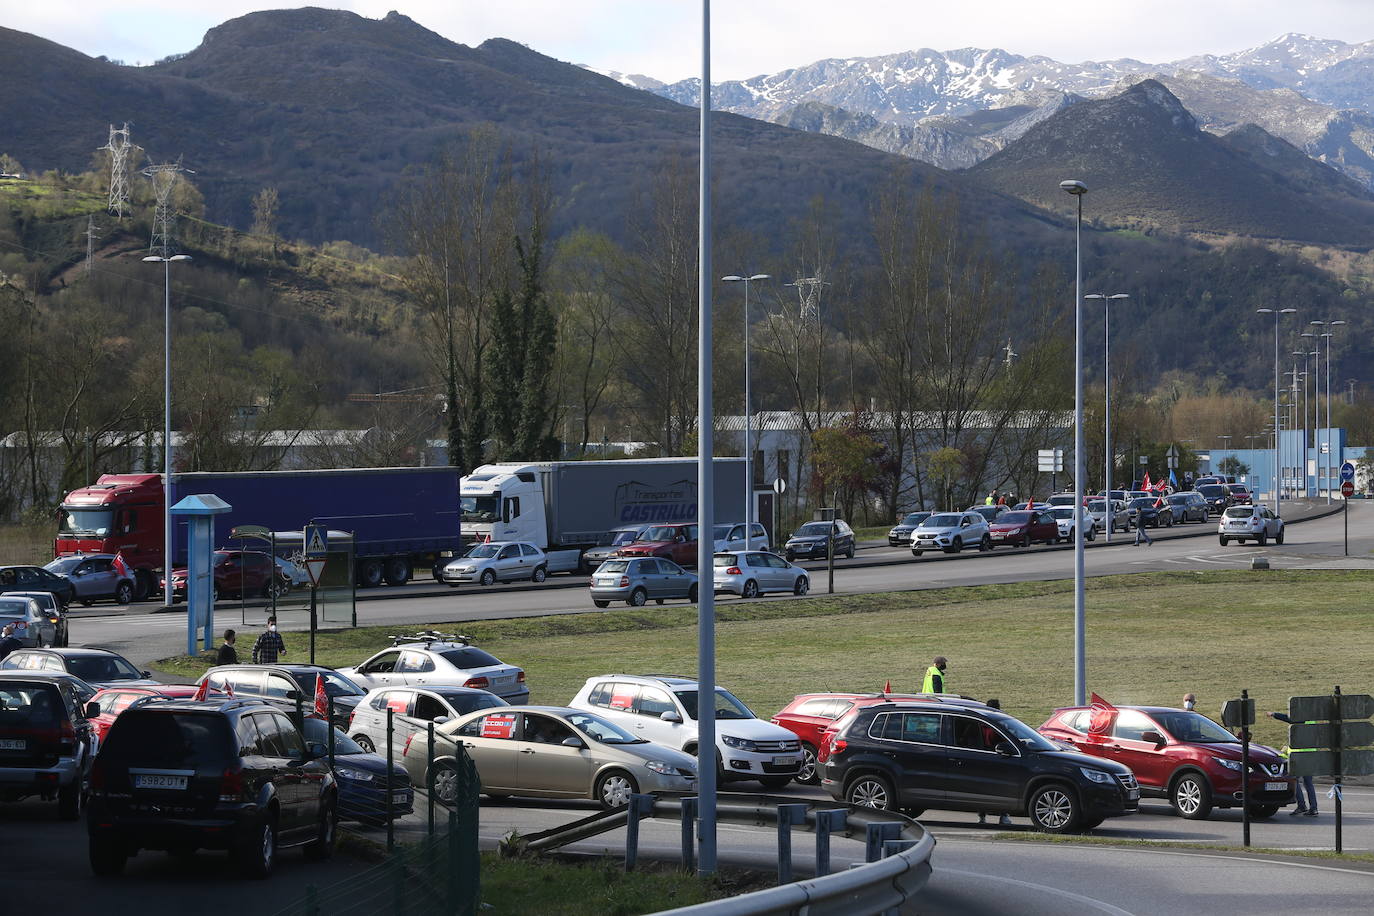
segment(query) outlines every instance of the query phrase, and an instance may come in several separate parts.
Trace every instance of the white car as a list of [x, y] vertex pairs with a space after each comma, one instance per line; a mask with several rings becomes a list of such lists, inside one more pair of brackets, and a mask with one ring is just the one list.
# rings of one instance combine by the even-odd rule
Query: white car
[[713, 527], [714, 545], [713, 549], [717, 551], [740, 550], [760, 550], [767, 551], [769, 547], [769, 539], [765, 528], [755, 521], [752, 525], [752, 535], [746, 544], [745, 539], [745, 523], [727, 523], [717, 524]]
[[[1066, 506], [1056, 506], [1049, 512], [1057, 522], [1060, 539], [1071, 541], [1075, 535], [1074, 515], [1075, 511], [1071, 504]], [[1097, 520], [1085, 510], [1080, 508], [1077, 513], [1081, 524], [1086, 532], [1086, 538], [1090, 541], [1095, 540], [1098, 528]]]
[[1255, 540], [1259, 547], [1265, 546], [1269, 538], [1273, 538], [1276, 544], [1283, 545], [1285, 536], [1283, 520], [1272, 512], [1266, 505], [1238, 505], [1227, 508], [1219, 521], [1218, 533], [1221, 546], [1227, 546], [1232, 539], [1238, 541]]
[[809, 590], [809, 576], [806, 570], [772, 553], [741, 550], [715, 553], [713, 561], [714, 593], [730, 592], [749, 599], [770, 592], [783, 592], [804, 596]]
[[975, 511], [936, 513], [912, 530], [912, 556], [919, 556], [924, 552], [938, 549], [948, 553], [957, 553], [964, 549], [974, 547], [981, 551], [991, 550], [992, 545], [988, 522], [984, 516]]
[[446, 564], [441, 572], [441, 580], [453, 588], [464, 582], [477, 582], [485, 586], [495, 583], [526, 579], [538, 583], [546, 580], [548, 567], [544, 552], [534, 545], [526, 542], [488, 542], [475, 545], [464, 555]]
[[392, 710], [392, 746], [398, 757], [408, 740], [415, 732], [426, 731], [429, 722], [439, 725], [478, 710], [509, 706], [506, 701], [486, 690], [451, 686], [413, 687], [393, 687], [375, 688], [368, 692], [353, 712], [348, 729], [348, 735], [368, 752], [376, 753], [380, 747], [385, 754], [387, 727], [387, 709]]
[[506, 664], [483, 650], [454, 637], [441, 634], [421, 634], [413, 638], [397, 638], [395, 645], [374, 655], [355, 667], [337, 669], [341, 674], [367, 689], [396, 686], [459, 686], [489, 691], [511, 704], [528, 703], [529, 693], [525, 672], [520, 667]]
[[[609, 674], [589, 678], [568, 706], [601, 715], [637, 737], [693, 755], [697, 753], [697, 681], [680, 677]], [[781, 789], [799, 774], [803, 760], [800, 741], [794, 732], [757, 718], [744, 704], [722, 687], [716, 687], [716, 706], [718, 766], [723, 780], [756, 780], [769, 789]]]

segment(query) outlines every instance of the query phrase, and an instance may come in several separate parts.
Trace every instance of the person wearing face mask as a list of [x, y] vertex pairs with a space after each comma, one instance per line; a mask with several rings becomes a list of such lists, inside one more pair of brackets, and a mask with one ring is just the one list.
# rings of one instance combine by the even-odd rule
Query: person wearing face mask
[[254, 664], [273, 664], [278, 662], [280, 658], [286, 651], [283, 639], [278, 631], [276, 617], [273, 615], [268, 618], [267, 630], [256, 639], [252, 652], [252, 660]]
[[1186, 710], [1191, 711], [1195, 710], [1196, 699], [1194, 694], [1190, 692], [1185, 694], [1183, 698], [1183, 708]]

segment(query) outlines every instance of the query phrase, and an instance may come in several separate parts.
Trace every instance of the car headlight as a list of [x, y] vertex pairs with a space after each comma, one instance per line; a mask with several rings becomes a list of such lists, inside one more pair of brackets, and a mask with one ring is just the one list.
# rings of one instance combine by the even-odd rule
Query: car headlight
[[676, 775], [676, 768], [669, 764], [662, 761], [652, 760], [645, 763], [645, 767], [654, 772], [664, 775]]
[[335, 771], [338, 776], [344, 779], [360, 782], [369, 782], [375, 778], [371, 773], [350, 767], [340, 766], [336, 766]]
[[1104, 771], [1092, 768], [1084, 767], [1080, 767], [1081, 772], [1090, 781], [1101, 784], [1110, 784], [1114, 782], [1112, 775]]
[[728, 735], [721, 735], [721, 741], [728, 747], [746, 751], [753, 751], [756, 747], [755, 742], [750, 740]]
[[476, 571], [476, 567], [471, 565], [459, 567], [457, 571], [461, 573], [471, 573]]
[[1222, 766], [1230, 770], [1239, 772], [1242, 768], [1241, 762], [1229, 759], [1217, 758], [1214, 757], [1213, 760]]

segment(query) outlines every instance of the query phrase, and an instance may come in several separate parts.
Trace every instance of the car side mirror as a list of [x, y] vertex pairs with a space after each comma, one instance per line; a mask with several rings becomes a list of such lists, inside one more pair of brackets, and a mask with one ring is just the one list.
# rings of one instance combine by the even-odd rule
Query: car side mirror
[[1146, 730], [1141, 735], [1141, 740], [1154, 743], [1157, 747], [1162, 747], [1167, 743], [1166, 740], [1160, 732], [1153, 730]]
[[90, 719], [98, 717], [101, 712], [99, 704], [91, 702], [84, 705], [84, 710], [83, 710], [85, 718]]
[[451, 717], [445, 715], [441, 715], [436, 717], [433, 721], [436, 726], [441, 725], [450, 721], [451, 721]]
[[301, 695], [299, 691], [295, 690], [288, 690], [285, 695], [285, 699], [293, 701], [300, 699]]
[[562, 746], [574, 748], [584, 748], [586, 745], [578, 738], [574, 736], [569, 736], [561, 741]]
[[660, 718], [663, 722], [676, 723], [682, 723], [682, 718], [677, 712], [670, 710], [661, 713]]
[[150, 670], [143, 670], [139, 672], [142, 679], [151, 679], [152, 676]]
[[306, 760], [317, 760], [328, 756], [328, 749], [324, 744], [317, 742], [308, 742], [306, 746]]
[[994, 751], [999, 755], [1005, 757], [1013, 757], [1018, 755], [1016, 749], [1010, 742], [1002, 741], [995, 744]]

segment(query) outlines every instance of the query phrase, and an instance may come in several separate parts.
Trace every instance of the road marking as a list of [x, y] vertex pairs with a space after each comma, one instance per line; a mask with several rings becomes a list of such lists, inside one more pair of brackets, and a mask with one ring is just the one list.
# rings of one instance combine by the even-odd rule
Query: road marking
[[1111, 916], [1134, 916], [1131, 912], [1106, 902], [1055, 887], [991, 874], [955, 869], [940, 865], [935, 872], [936, 876], [950, 874], [987, 881], [1003, 883], [1023, 888], [1042, 892], [1054, 896], [1070, 900]]
[[[1208, 858], [1241, 862], [1254, 865], [1267, 866], [1273, 865], [1316, 870], [1328, 871], [1374, 879], [1374, 873], [1357, 868], [1347, 868], [1296, 862], [1284, 861], [1268, 857], [1236, 855], [1204, 852], [1192, 852], [1130, 846], [1126, 845], [1112, 846], [1084, 846], [1076, 847], [1081, 851], [1094, 850], [1098, 851], [1117, 850], [1139, 853], [1201, 858]], [[1024, 844], [1041, 848], [1063, 848], [1058, 844], [1046, 844], [1027, 842]], [[1282, 855], [1284, 849], [1279, 849], [1276, 855]], [[1330, 847], [1322, 847], [1324, 851]]]

